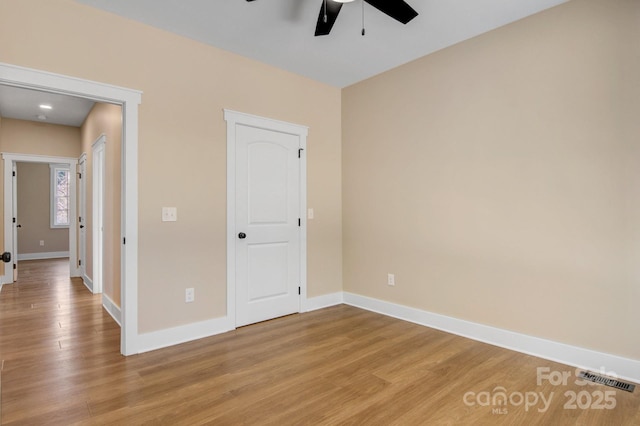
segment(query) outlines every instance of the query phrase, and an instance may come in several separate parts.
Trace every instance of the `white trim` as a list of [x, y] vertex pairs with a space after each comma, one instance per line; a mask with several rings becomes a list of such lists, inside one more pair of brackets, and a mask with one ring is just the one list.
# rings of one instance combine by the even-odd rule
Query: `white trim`
[[640, 383], [640, 361], [569, 345], [463, 320], [351, 293], [344, 291], [344, 303], [353, 306], [411, 322], [493, 345], [560, 363], [593, 371], [604, 371], [614, 373], [618, 378]]
[[50, 252], [28, 253], [18, 254], [17, 258], [18, 261], [27, 260], [53, 259], [64, 258], [68, 258], [70, 253], [67, 251], [61, 251], [57, 252]]
[[104, 214], [105, 199], [106, 155], [106, 134], [101, 134], [92, 144], [92, 247], [92, 266], [93, 290], [94, 294], [103, 292], [104, 272]]
[[300, 206], [299, 217], [302, 218], [300, 234], [300, 287], [301, 291], [299, 312], [305, 312], [307, 308], [307, 224], [306, 216], [307, 204], [307, 175], [306, 156], [308, 127], [286, 122], [224, 109], [223, 112], [224, 118], [227, 123], [227, 293], [227, 317], [235, 330], [236, 322], [236, 298], [235, 294], [236, 282], [236, 262], [235, 249], [236, 239], [235, 228], [236, 144], [236, 125], [238, 124], [290, 134], [298, 136], [303, 154], [300, 165]]
[[121, 310], [107, 295], [103, 293], [102, 296], [102, 303], [103, 307], [110, 315], [116, 322], [121, 327]]
[[[192, 324], [143, 334], [140, 335], [140, 353], [146, 352], [171, 346], [227, 332], [235, 329], [235, 321], [226, 316]], [[338, 305], [343, 303], [343, 292], [338, 292], [308, 299], [307, 304], [307, 312], [332, 306]]]
[[[16, 252], [17, 244], [14, 240], [14, 233], [13, 212], [15, 201], [14, 183], [12, 174], [16, 163], [22, 162], [55, 164], [68, 166], [71, 170], [75, 169], [77, 162], [77, 158], [60, 157], [14, 153], [2, 153], [4, 168], [4, 243], [5, 251], [11, 252], [14, 259], [12, 262], [5, 264], [5, 273], [2, 277], [2, 282], [6, 284], [14, 281], [13, 263], [19, 260], [19, 256]], [[75, 226], [69, 227], [69, 255], [64, 257], [69, 257], [69, 264], [70, 276], [76, 276], [77, 254], [76, 246], [77, 242]], [[73, 225], [77, 219], [76, 208], [76, 184], [75, 179], [70, 179], [69, 213]]]
[[93, 292], [93, 282], [90, 277], [88, 277], [85, 273], [82, 277], [83, 283], [92, 294]]
[[86, 188], [86, 182], [87, 178], [86, 173], [86, 168], [87, 154], [83, 152], [78, 159], [78, 170], [80, 177], [78, 180], [78, 197], [77, 202], [78, 206], [77, 210], [78, 220], [78, 228], [83, 227], [84, 231], [80, 229], [77, 230], [78, 234], [78, 262], [76, 266], [76, 276], [82, 277], [86, 275], [86, 266], [87, 262], [86, 255], [86, 234], [87, 230], [86, 225], [87, 221], [86, 214], [86, 201], [87, 197]]
[[123, 326], [121, 330], [121, 354], [128, 355], [137, 353], [138, 333], [138, 134], [138, 106], [141, 102], [142, 92], [101, 83], [7, 64], [0, 62], [0, 84], [49, 92], [78, 96], [100, 102], [106, 102], [122, 105], [123, 113], [122, 160], [122, 204], [121, 227], [122, 237], [126, 237], [126, 244], [122, 244], [121, 259], [121, 302]]
[[230, 321], [227, 316], [213, 319], [162, 330], [141, 334], [139, 336], [139, 346], [138, 344], [139, 353], [142, 353], [208, 337], [230, 331], [235, 329], [235, 324]]
[[329, 307], [339, 305], [344, 303], [344, 293], [342, 292], [333, 293], [314, 297], [307, 299], [306, 308], [304, 312], [308, 312]]

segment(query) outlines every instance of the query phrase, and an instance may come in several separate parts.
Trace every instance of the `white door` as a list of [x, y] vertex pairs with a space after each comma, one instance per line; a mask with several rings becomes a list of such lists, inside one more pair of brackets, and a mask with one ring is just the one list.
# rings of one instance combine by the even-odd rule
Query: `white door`
[[105, 175], [106, 156], [105, 149], [105, 144], [106, 140], [104, 135], [94, 142], [92, 149], [92, 220], [92, 232], [93, 250], [92, 267], [93, 271], [92, 278], [93, 289], [93, 294], [102, 293], [103, 278], [104, 218]]
[[78, 219], [79, 229], [79, 246], [78, 269], [82, 278], [86, 277], [86, 226], [86, 154], [83, 154], [79, 159], [79, 173], [78, 177], [79, 187], [79, 192], [78, 209], [79, 215]]
[[[12, 177], [13, 175], [12, 184], [13, 192], [12, 196], [13, 214], [12, 223], [13, 221], [13, 252], [12, 256], [13, 278], [13, 282], [17, 281], [18, 277], [18, 236], [17, 234], [18, 230], [21, 226], [18, 221], [17, 193], [17, 169], [16, 162], [12, 162]], [[8, 263], [5, 267], [9, 267]]]
[[238, 125], [236, 129], [236, 151], [235, 226], [236, 242], [235, 247], [236, 271], [236, 327], [300, 312], [301, 259], [300, 196], [300, 136], [260, 128]]

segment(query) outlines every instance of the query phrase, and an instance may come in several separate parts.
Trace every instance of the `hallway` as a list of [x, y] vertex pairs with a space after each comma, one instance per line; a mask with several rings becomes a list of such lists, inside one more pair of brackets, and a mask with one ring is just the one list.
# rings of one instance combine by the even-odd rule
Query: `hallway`
[[80, 419], [73, 414], [87, 412], [84, 396], [86, 384], [92, 384], [82, 376], [91, 375], [95, 368], [106, 362], [120, 360], [120, 327], [101, 306], [101, 295], [92, 295], [79, 278], [69, 279], [69, 259], [64, 259], [22, 261], [19, 264], [19, 278], [17, 282], [3, 286], [0, 296], [0, 359], [2, 363], [2, 424], [15, 419], [27, 417], [37, 424], [51, 423], [57, 419], [46, 413], [54, 409], [69, 421]]

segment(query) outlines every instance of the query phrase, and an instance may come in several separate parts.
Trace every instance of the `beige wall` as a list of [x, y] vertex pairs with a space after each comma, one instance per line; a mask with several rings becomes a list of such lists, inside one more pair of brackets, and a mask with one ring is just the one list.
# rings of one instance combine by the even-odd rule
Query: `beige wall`
[[[342, 290], [341, 217], [341, 130], [340, 90], [245, 58], [66, 0], [0, 1], [0, 61], [142, 90], [139, 129], [139, 332], [148, 332], [223, 316], [226, 308], [226, 129], [221, 110], [227, 108], [309, 126], [308, 151], [308, 206], [315, 208], [316, 218], [308, 224], [308, 292], [311, 297]], [[162, 223], [161, 206], [175, 206], [178, 210], [178, 223]], [[186, 287], [195, 287], [196, 302], [188, 305], [183, 302]], [[46, 34], [46, 43], [42, 43], [42, 34]]]
[[3, 118], [0, 130], [1, 138], [0, 152], [77, 158], [80, 152], [80, 128], [37, 122]]
[[[80, 154], [80, 128], [44, 123], [3, 118], [0, 127], [0, 152], [77, 158]], [[0, 225], [0, 239], [4, 240], [4, 227]], [[0, 192], [3, 187], [3, 174], [0, 172]], [[0, 213], [0, 223], [3, 223], [3, 209]], [[5, 166], [0, 161], [0, 171]], [[2, 194], [0, 201], [3, 205], [4, 196]], [[4, 271], [4, 263], [0, 267]], [[0, 36], [0, 45], [3, 40]]]
[[120, 281], [121, 249], [120, 243], [121, 227], [121, 174], [122, 108], [117, 105], [97, 103], [92, 109], [81, 128], [82, 152], [87, 154], [85, 179], [86, 191], [86, 254], [85, 259], [86, 273], [89, 278], [93, 280], [92, 235], [92, 187], [93, 183], [92, 160], [92, 145], [103, 133], [106, 139], [105, 146], [106, 157], [105, 186], [104, 239], [104, 261], [103, 292], [119, 307], [121, 294]]
[[[69, 228], [51, 228], [50, 196], [51, 188], [50, 165], [45, 163], [17, 163], [17, 200], [18, 222], [21, 226], [18, 231], [18, 254], [28, 254], [54, 252], [69, 252]], [[40, 247], [40, 241], [44, 241], [44, 245]]]
[[[462, 43], [343, 90], [344, 287], [347, 291], [535, 336], [640, 360], [638, 329], [640, 226], [640, 84], [640, 2], [632, 0], [576, 0]], [[396, 287], [386, 286], [387, 273], [396, 273]]]

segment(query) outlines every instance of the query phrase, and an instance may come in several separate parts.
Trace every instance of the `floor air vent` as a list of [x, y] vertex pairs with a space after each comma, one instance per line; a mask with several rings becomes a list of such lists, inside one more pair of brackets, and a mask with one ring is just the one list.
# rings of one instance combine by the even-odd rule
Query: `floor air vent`
[[633, 392], [635, 388], [635, 385], [619, 381], [619, 380], [606, 377], [584, 371], [581, 371], [578, 375], [580, 378], [591, 381], [596, 383], [601, 384], [629, 392]]

